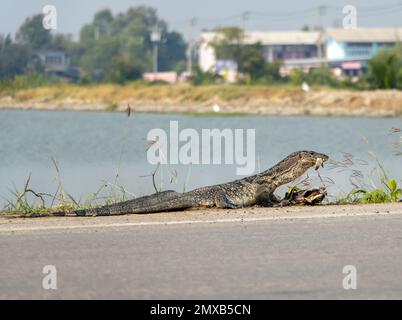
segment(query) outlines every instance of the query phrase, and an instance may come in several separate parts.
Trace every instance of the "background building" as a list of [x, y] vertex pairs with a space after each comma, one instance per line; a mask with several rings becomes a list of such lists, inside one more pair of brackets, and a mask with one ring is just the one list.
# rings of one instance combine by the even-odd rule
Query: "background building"
[[67, 53], [63, 51], [54, 51], [48, 50], [50, 51], [40, 51], [36, 52], [36, 54], [42, 62], [45, 67], [46, 74], [54, 75], [66, 81], [76, 81], [79, 77], [79, 73], [77, 69], [71, 66], [69, 57]]
[[328, 28], [325, 33], [325, 37], [326, 59], [331, 67], [340, 68], [342, 72], [351, 75], [355, 75], [361, 73], [367, 67], [367, 63], [379, 50], [391, 47], [402, 40], [402, 28], [362, 28], [354, 29]]
[[[285, 73], [294, 68], [300, 68], [306, 70], [325, 64], [333, 68], [339, 69], [343, 74], [356, 75], [360, 73], [367, 67], [367, 63], [380, 49], [394, 46], [394, 45], [402, 40], [402, 28], [359, 28], [355, 29], [329, 28], [321, 32], [315, 31], [250, 32], [245, 32], [244, 44], [260, 43], [263, 48], [263, 55], [268, 63], [277, 60], [282, 60]], [[210, 43], [217, 37], [217, 33], [207, 32], [200, 35], [198, 55], [200, 69], [204, 71], [216, 71], [217, 60], [214, 49]]]

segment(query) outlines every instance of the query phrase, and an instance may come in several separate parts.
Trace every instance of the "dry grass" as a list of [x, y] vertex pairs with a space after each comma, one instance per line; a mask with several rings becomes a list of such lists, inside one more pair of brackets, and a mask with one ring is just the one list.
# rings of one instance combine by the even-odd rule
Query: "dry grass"
[[15, 98], [20, 101], [51, 99], [58, 100], [67, 98], [88, 101], [121, 101], [129, 99], [152, 101], [159, 101], [167, 99], [180, 102], [203, 102], [215, 99], [228, 101], [240, 99], [256, 98], [259, 99], [266, 99], [274, 97], [282, 97], [286, 96], [290, 93], [301, 93], [299, 89], [291, 86], [276, 87], [260, 86], [234, 86], [218, 85], [192, 86], [187, 84], [171, 85], [139, 85], [133, 84], [124, 86], [111, 84], [87, 85], [61, 84], [44, 87], [19, 90], [15, 94]]
[[302, 91], [299, 87], [288, 85], [277, 85], [273, 86], [259, 85], [248, 86], [244, 85], [214, 85], [192, 86], [188, 84], [170, 85], [149, 85], [139, 84], [116, 85], [112, 84], [86, 85], [63, 84], [34, 88], [17, 90], [11, 95], [7, 92], [0, 92], [0, 106], [6, 107], [48, 109], [92, 110], [124, 110], [130, 103], [137, 111], [148, 112], [210, 112], [212, 104], [218, 103], [221, 107], [221, 111], [231, 113], [286, 114], [343, 115], [402, 116], [402, 91], [385, 90], [381, 91], [361, 91], [341, 90], [319, 87], [314, 88], [308, 93]]

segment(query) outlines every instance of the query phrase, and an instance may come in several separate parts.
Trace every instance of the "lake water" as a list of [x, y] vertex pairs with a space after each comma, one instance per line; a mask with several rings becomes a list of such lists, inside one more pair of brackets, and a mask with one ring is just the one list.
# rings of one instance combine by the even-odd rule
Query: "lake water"
[[[78, 199], [83, 199], [97, 190], [105, 182], [114, 183], [117, 171], [119, 174], [118, 184], [137, 196], [153, 192], [152, 177], [142, 177], [155, 171], [155, 166], [148, 163], [146, 151], [148, 146], [147, 134], [151, 129], [160, 128], [169, 131], [170, 120], [178, 120], [179, 129], [194, 128], [199, 132], [204, 128], [256, 129], [256, 165], [255, 172], [265, 170], [291, 152], [302, 149], [313, 150], [328, 154], [332, 159], [342, 160], [343, 152], [353, 154], [357, 169], [368, 175], [375, 166], [375, 160], [367, 153], [371, 149], [377, 154], [390, 176], [402, 178], [401, 167], [402, 156], [394, 156], [392, 142], [399, 139], [399, 135], [390, 135], [389, 130], [393, 127], [402, 127], [402, 119], [291, 117], [242, 116], [238, 117], [210, 117], [175, 115], [136, 114], [131, 117], [118, 113], [17, 111], [0, 111], [0, 203], [0, 207], [5, 203], [5, 199], [12, 198], [9, 189], [15, 185], [18, 189], [22, 189], [27, 178], [31, 173], [30, 187], [38, 192], [54, 193], [57, 187], [56, 172], [51, 159], [56, 158], [59, 164], [60, 175], [64, 189]], [[156, 179], [158, 187], [180, 191], [236, 179], [236, 164], [230, 165], [185, 165], [163, 166], [159, 169]], [[349, 179], [352, 167], [341, 172], [337, 169], [330, 170], [328, 166], [321, 171], [321, 175], [329, 177], [335, 182], [329, 188], [330, 194], [334, 196], [352, 189]], [[316, 173], [311, 172], [313, 183], [319, 183]], [[356, 158], [368, 161], [367, 166]]]

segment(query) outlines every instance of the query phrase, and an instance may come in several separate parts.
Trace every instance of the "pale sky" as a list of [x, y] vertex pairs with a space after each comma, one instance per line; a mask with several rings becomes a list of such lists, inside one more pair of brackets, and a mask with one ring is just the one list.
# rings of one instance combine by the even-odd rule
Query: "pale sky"
[[58, 15], [58, 27], [57, 32], [73, 34], [76, 38], [82, 25], [91, 21], [94, 13], [101, 9], [108, 8], [114, 13], [123, 12], [130, 6], [145, 5], [155, 7], [160, 17], [168, 22], [170, 28], [182, 32], [186, 38], [189, 34], [189, 20], [194, 17], [198, 19], [194, 29], [194, 34], [205, 28], [211, 28], [221, 25], [236, 25], [243, 26], [242, 12], [251, 11], [249, 18], [244, 21], [246, 29], [262, 31], [275, 30], [298, 30], [304, 24], [314, 25], [317, 23], [318, 7], [323, 4], [328, 6], [322, 20], [323, 26], [332, 26], [343, 19], [342, 7], [348, 4], [355, 5], [357, 9], [358, 26], [365, 27], [389, 27], [402, 26], [402, 0], [392, 0], [331, 0], [306, 0], [302, 1], [288, 0], [250, 0], [244, 1], [232, 0], [98, 0], [0, 0], [0, 34], [15, 33], [26, 17], [42, 12], [43, 6], [49, 4], [56, 6]]

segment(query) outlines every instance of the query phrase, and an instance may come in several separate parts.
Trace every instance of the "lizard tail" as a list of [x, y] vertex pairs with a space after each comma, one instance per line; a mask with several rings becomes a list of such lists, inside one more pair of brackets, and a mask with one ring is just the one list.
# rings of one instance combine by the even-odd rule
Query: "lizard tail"
[[86, 212], [75, 212], [79, 215], [99, 215], [97, 216], [106, 215], [142, 214], [188, 209], [195, 206], [192, 197], [180, 193], [170, 192], [168, 194], [158, 193], [153, 195], [132, 200], [114, 205], [91, 209]]
[[61, 212], [53, 212], [42, 214], [16, 215], [8, 216], [11, 218], [19, 218], [50, 217], [73, 217], [96, 216], [125, 215], [126, 214], [140, 214], [187, 209], [194, 206], [194, 201], [189, 196], [169, 190], [146, 196], [141, 197], [131, 200], [95, 208], [77, 210], [69, 212], [59, 211]]

